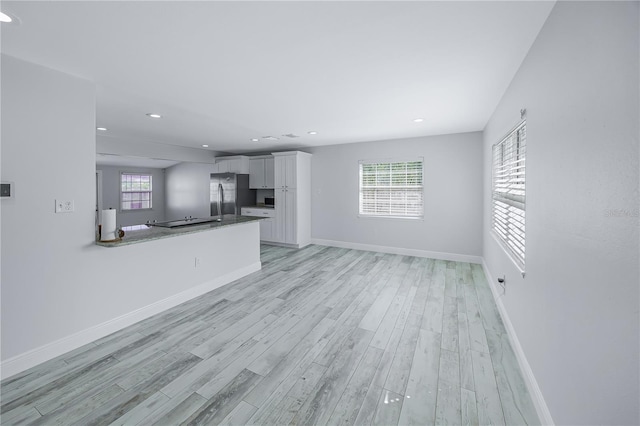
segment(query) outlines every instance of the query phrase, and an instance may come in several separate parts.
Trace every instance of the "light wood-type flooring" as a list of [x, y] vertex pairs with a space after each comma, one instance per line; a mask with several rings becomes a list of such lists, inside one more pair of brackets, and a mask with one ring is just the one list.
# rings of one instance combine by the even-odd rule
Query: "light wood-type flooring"
[[295, 250], [264, 245], [261, 250], [262, 270], [6, 380], [1, 383], [1, 423], [45, 425], [176, 425], [180, 424], [271, 425], [326, 425], [537, 424], [539, 420], [480, 265], [318, 246]]

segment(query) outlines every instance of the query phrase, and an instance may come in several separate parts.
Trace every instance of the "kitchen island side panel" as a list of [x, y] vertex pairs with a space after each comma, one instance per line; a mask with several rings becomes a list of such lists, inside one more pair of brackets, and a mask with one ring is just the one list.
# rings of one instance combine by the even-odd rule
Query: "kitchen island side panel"
[[[53, 326], [64, 320], [77, 319], [78, 327], [70, 333], [49, 341], [39, 340], [42, 344], [2, 360], [2, 378], [7, 377], [84, 345], [137, 322], [213, 290], [260, 269], [259, 221], [252, 221], [203, 232], [191, 233], [108, 249], [95, 245], [74, 250], [76, 257], [85, 259], [83, 264], [77, 266], [74, 272], [85, 277], [86, 286], [77, 290], [66, 312], [59, 311], [58, 318], [50, 318], [43, 314], [35, 318], [28, 327], [23, 327], [21, 332], [33, 337], [40, 335], [34, 327], [47, 330], [52, 334], [59, 330]], [[3, 343], [10, 346], [13, 342], [3, 335]], [[92, 310], [91, 315], [85, 312], [88, 308]]]

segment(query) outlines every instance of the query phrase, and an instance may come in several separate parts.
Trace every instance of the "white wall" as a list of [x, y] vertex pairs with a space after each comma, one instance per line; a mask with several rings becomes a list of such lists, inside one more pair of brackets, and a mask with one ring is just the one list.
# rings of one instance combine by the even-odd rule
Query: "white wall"
[[[160, 301], [190, 292], [213, 280], [219, 282], [259, 265], [259, 227], [256, 223], [117, 248], [106, 248], [94, 245], [95, 181], [95, 92], [92, 83], [65, 74], [2, 55], [1, 67], [2, 113], [1, 179], [15, 182], [15, 199], [2, 200], [1, 247], [1, 340], [2, 375], [59, 354], [78, 344], [87, 343], [110, 329], [105, 324]], [[74, 213], [54, 214], [55, 198], [75, 200]], [[194, 268], [195, 256], [201, 258], [200, 267]], [[122, 320], [110, 324], [122, 325]]]
[[[95, 221], [95, 97], [93, 85], [86, 81], [66, 76], [48, 69], [33, 66], [4, 55], [1, 62], [2, 106], [2, 145], [1, 168], [2, 180], [15, 181], [15, 199], [2, 200], [1, 293], [2, 359], [12, 356], [69, 333], [80, 309], [75, 305], [85, 299], [95, 281], [91, 279], [79, 281], [86, 264], [76, 261], [83, 248], [93, 240]], [[54, 202], [56, 198], [74, 200], [75, 213], [54, 214]]]
[[[425, 252], [480, 257], [482, 248], [482, 140], [482, 133], [470, 133], [320, 147], [310, 149], [312, 156], [312, 239], [324, 240]], [[410, 158], [424, 156], [425, 220], [411, 220], [372, 218], [358, 218], [359, 170], [359, 160]]]
[[210, 174], [215, 172], [213, 164], [191, 163], [184, 162], [173, 166], [166, 169], [165, 177], [166, 179], [166, 216], [168, 220], [180, 219], [186, 216], [199, 217], [206, 217], [211, 215], [210, 210]]
[[639, 131], [638, 2], [558, 2], [525, 60], [484, 131], [484, 200], [490, 200], [491, 145], [501, 139], [519, 120], [519, 109], [527, 108], [527, 203], [526, 278], [522, 279], [490, 233], [490, 203], [486, 202], [484, 214], [484, 258], [493, 277], [507, 275], [507, 291], [502, 300], [554, 420], [558, 424], [639, 424], [639, 258], [638, 241]]
[[[112, 208], [117, 209], [117, 227], [143, 224], [152, 220], [165, 221], [165, 205], [166, 201], [165, 192], [165, 173], [164, 169], [155, 169], [135, 167], [136, 168], [128, 167], [106, 166], [97, 165], [97, 170], [102, 170], [103, 204], [103, 209]], [[138, 172], [151, 174], [152, 178], [152, 210], [126, 211], [120, 211], [120, 194], [121, 182], [120, 178], [122, 172]]]

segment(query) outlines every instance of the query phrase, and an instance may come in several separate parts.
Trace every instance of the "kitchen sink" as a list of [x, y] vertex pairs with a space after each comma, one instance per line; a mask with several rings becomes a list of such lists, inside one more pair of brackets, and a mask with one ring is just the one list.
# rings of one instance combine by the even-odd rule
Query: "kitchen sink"
[[149, 226], [153, 226], [169, 228], [173, 228], [190, 225], [194, 225], [215, 222], [221, 222], [224, 220], [220, 217], [195, 218], [187, 217], [183, 218], [185, 219], [176, 220], [161, 222], [149, 222], [145, 225]]

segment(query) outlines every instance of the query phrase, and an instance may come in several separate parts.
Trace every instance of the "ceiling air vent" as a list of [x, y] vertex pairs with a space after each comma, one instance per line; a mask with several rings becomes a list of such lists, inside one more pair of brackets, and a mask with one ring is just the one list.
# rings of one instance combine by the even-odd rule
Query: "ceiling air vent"
[[263, 136], [262, 139], [268, 140], [272, 140], [272, 141], [276, 140], [280, 139], [279, 138], [272, 136]]
[[282, 136], [290, 138], [295, 138], [299, 137], [299, 136], [292, 133], [288, 133], [290, 134], [286, 134], [282, 135]]

